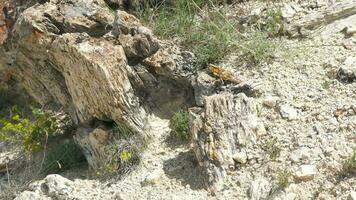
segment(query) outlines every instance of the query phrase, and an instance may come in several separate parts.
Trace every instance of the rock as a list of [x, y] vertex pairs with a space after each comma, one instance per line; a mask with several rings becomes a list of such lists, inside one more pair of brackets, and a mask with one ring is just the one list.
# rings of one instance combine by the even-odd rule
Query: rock
[[345, 31], [346, 35], [349, 35], [350, 36], [355, 34], [356, 32], [356, 25], [352, 26], [349, 26], [345, 27]]
[[356, 57], [347, 57], [342, 66], [340, 68], [338, 72], [338, 77], [341, 81], [349, 83], [354, 82], [356, 79]]
[[90, 127], [82, 127], [84, 126], [78, 128], [74, 137], [76, 142], [82, 149], [88, 163], [91, 168], [96, 169], [100, 169], [100, 167], [105, 166], [111, 158], [109, 157], [114, 155], [112, 155], [107, 152], [107, 146], [109, 146], [114, 139], [114, 136], [111, 130], [104, 127], [99, 127], [94, 129]]
[[[331, 6], [326, 6], [322, 8], [322, 11], [318, 12], [311, 12], [307, 14], [301, 12], [300, 16], [295, 16], [292, 20], [288, 20], [293, 22], [291, 23], [286, 23], [285, 26], [286, 31], [290, 36], [294, 37], [298, 37], [302, 36], [304, 37], [309, 35], [315, 30], [323, 26], [336, 22], [345, 18], [345, 17], [352, 16], [356, 14], [356, 3], [353, 1], [345, 1], [336, 3]], [[354, 23], [354, 20], [349, 20], [349, 22]], [[339, 32], [340, 31], [343, 27], [339, 28]], [[335, 27], [331, 31], [335, 31]]]
[[195, 95], [195, 100], [197, 105], [199, 106], [203, 106], [204, 104], [204, 98], [207, 96], [213, 95], [215, 93], [218, 82], [215, 78], [212, 77], [204, 71], [200, 72], [198, 72], [198, 75], [195, 82], [193, 84]]
[[233, 155], [233, 159], [237, 162], [242, 163], [240, 164], [245, 164], [247, 161], [247, 155], [245, 151], [240, 151], [242, 152], [238, 152]]
[[252, 182], [249, 189], [249, 196], [251, 200], [261, 200], [266, 199], [269, 195], [272, 188], [271, 187], [270, 181], [265, 178], [261, 177], [253, 181]]
[[299, 168], [295, 173], [296, 178], [301, 181], [307, 181], [313, 179], [315, 174], [317, 174], [317, 170], [315, 166], [313, 165], [303, 165], [299, 167]]
[[[159, 41], [155, 38], [150, 30], [142, 26], [139, 20], [134, 16], [124, 11], [119, 11], [117, 11], [117, 18], [113, 26], [113, 31], [111, 32], [113, 36], [117, 38], [118, 42], [120, 43], [124, 50], [127, 58], [132, 59], [143, 59], [150, 56], [159, 50]], [[160, 59], [159, 54], [153, 58]], [[164, 56], [165, 59], [169, 59], [169, 56]], [[164, 52], [163, 50], [159, 53]]]
[[70, 198], [70, 197], [72, 194], [74, 189], [72, 186], [73, 182], [70, 180], [63, 177], [59, 175], [54, 174], [52, 175], [48, 175], [44, 180], [44, 182], [41, 187], [43, 193], [51, 197], [56, 198], [60, 200], [64, 200]]
[[154, 171], [145, 177], [144, 182], [143, 180], [142, 185], [153, 185], [157, 184], [160, 180], [162, 176], [162, 171], [160, 170], [156, 170]]
[[307, 161], [309, 160], [307, 159], [309, 159], [311, 155], [310, 151], [312, 150], [306, 147], [302, 147], [302, 148], [296, 150], [292, 152], [291, 151], [290, 159], [295, 163], [297, 163], [304, 160]]
[[[104, 0], [84, 0], [62, 1], [55, 0], [35, 4], [29, 3], [25, 6], [17, 9], [18, 13], [10, 16], [16, 20], [11, 31], [11, 37], [7, 39], [4, 45], [0, 45], [0, 72], [6, 66], [11, 65], [12, 75], [11, 79], [18, 81], [32, 98], [40, 104], [48, 106], [52, 109], [62, 108], [71, 118], [75, 125], [90, 124], [89, 129], [94, 131], [97, 127], [90, 122], [106, 121], [110, 123], [123, 125], [139, 135], [145, 135], [144, 127], [148, 114], [152, 112], [168, 118], [179, 109], [194, 104], [194, 92], [190, 81], [195, 77], [187, 70], [188, 66], [193, 66], [194, 56], [187, 60], [174, 44], [164, 44], [152, 35], [152, 31], [142, 25], [136, 17], [121, 10], [115, 11], [111, 10]], [[92, 167], [96, 168], [103, 164], [102, 159], [103, 152], [97, 146], [103, 145], [100, 140], [107, 137], [106, 132], [97, 130], [93, 133], [87, 130], [86, 134], [77, 133], [78, 142], [82, 147]], [[0, 24], [3, 14], [1, 9], [0, 14]]]
[[272, 108], [275, 107], [280, 98], [275, 96], [270, 96], [266, 97], [263, 101], [263, 104], [268, 107]]
[[235, 95], [225, 92], [224, 93], [216, 94], [205, 98], [204, 108], [190, 108], [191, 122], [192, 146], [199, 164], [208, 178], [207, 183], [209, 189], [216, 190], [220, 189], [220, 184], [225, 177], [230, 168], [233, 163], [233, 156], [237, 153], [242, 146], [247, 147], [251, 147], [255, 144], [257, 139], [260, 135], [265, 133], [264, 125], [258, 118], [256, 112], [256, 106], [254, 100], [242, 93]]
[[349, 200], [356, 200], [356, 192], [355, 191], [351, 191], [347, 198]]
[[294, 120], [298, 118], [298, 114], [296, 109], [295, 109], [289, 105], [287, 104], [283, 104], [285, 105], [280, 106], [280, 113], [283, 118], [290, 120]]

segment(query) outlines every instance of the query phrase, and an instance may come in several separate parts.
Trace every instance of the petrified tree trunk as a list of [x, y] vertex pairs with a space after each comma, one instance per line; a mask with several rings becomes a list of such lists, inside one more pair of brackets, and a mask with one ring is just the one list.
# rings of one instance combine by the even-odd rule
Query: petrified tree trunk
[[[162, 48], [159, 41], [154, 37], [149, 29], [145, 28], [136, 17], [120, 10], [116, 11], [111, 10], [103, 0], [76, 0], [66, 1], [52, 0], [45, 3], [23, 8], [24, 12], [16, 14], [16, 21], [11, 30], [11, 34], [0, 47], [0, 71], [4, 68], [10, 68], [13, 72], [13, 76], [37, 102], [43, 105], [55, 105], [63, 108], [71, 117], [76, 124], [84, 124], [94, 120], [114, 122], [125, 125], [136, 133], [144, 135], [143, 127], [145, 123], [147, 110], [152, 111], [150, 104], [162, 108], [169, 107], [172, 111], [193, 98], [189, 78], [182, 68], [190, 67], [187, 63], [180, 64], [178, 60], [184, 60], [178, 51], [174, 49], [168, 53], [161, 53], [169, 50]], [[92, 167], [97, 168], [104, 153], [93, 144], [92, 151], [98, 150], [99, 154], [89, 159], [94, 160], [98, 157], [98, 162], [94, 161]], [[178, 89], [183, 92], [179, 93], [174, 92]], [[173, 100], [177, 95], [178, 101]], [[86, 137], [91, 134], [82, 134]]]
[[233, 170], [235, 165], [233, 157], [239, 150], [242, 146], [246, 147], [255, 144], [258, 136], [265, 133], [264, 125], [258, 119], [256, 112], [256, 106], [252, 98], [247, 97], [243, 94], [234, 95], [230, 93], [219, 93], [205, 98], [204, 108], [194, 108], [190, 109], [191, 119], [191, 132], [193, 136], [193, 148], [200, 165], [203, 169], [208, 179], [208, 186], [213, 192], [220, 189], [219, 184], [224, 178], [228, 170]]
[[347, 1], [345, 2], [339, 2], [332, 6], [327, 8], [321, 12], [311, 13], [306, 15], [304, 14], [301, 16], [296, 16], [297, 19], [290, 19], [291, 23], [286, 26], [287, 32], [292, 36], [301, 36], [299, 35], [305, 36], [309, 34], [313, 30], [315, 30], [321, 27], [329, 24], [337, 20], [349, 17], [356, 14], [356, 1]]

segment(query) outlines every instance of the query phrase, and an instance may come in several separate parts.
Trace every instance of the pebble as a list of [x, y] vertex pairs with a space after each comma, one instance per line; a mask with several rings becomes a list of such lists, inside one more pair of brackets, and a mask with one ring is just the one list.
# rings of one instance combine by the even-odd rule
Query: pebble
[[280, 107], [280, 113], [283, 118], [290, 120], [294, 120], [298, 118], [298, 114], [296, 109], [295, 109], [289, 105], [287, 104], [285, 104]]
[[313, 165], [301, 165], [297, 171], [296, 171], [295, 175], [298, 180], [304, 181], [308, 181], [313, 179], [317, 172], [317, 170], [315, 166]]

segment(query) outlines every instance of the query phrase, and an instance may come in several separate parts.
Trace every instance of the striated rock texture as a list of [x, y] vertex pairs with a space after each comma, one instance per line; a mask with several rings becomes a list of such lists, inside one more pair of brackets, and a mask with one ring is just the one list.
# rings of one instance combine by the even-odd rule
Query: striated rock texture
[[[333, 33], [340, 31], [345, 28], [350, 28], [356, 25], [355, 23], [356, 15], [356, 1], [341, 1], [329, 7], [325, 7], [325, 9], [320, 12], [312, 12], [307, 14], [303, 13], [297, 15], [290, 19], [288, 19], [289, 23], [285, 25], [286, 31], [289, 35], [293, 37], [300, 36], [307, 36], [314, 30], [322, 28], [326, 26], [323, 31], [323, 35]], [[335, 21], [338, 22], [337, 25], [332, 25]]]
[[193, 149], [200, 166], [202, 166], [208, 179], [207, 182], [212, 191], [221, 189], [218, 187], [224, 179], [228, 171], [235, 169], [234, 156], [244, 147], [248, 147], [256, 144], [258, 137], [264, 134], [265, 130], [263, 125], [258, 119], [256, 112], [256, 106], [252, 98], [247, 97], [243, 93], [236, 95], [227, 92], [223, 93], [217, 94], [205, 98], [204, 108], [193, 108], [189, 110], [192, 118], [191, 123], [191, 132], [193, 135]]
[[[94, 120], [113, 122], [125, 125], [135, 132], [142, 134], [147, 112], [161, 112], [158, 108], [168, 108], [169, 112], [162, 115], [167, 116], [185, 104], [189, 104], [194, 102], [190, 81], [191, 74], [189, 70], [194, 59], [182, 59], [191, 55], [183, 52], [169, 44], [164, 44], [155, 38], [149, 29], [145, 28], [136, 17], [120, 10], [114, 11], [102, 0], [51, 0], [45, 3], [27, 4], [19, 7], [23, 12], [9, 12], [14, 14], [7, 17], [16, 20], [13, 26], [7, 26], [11, 35], [1, 34], [3, 43], [0, 47], [0, 71], [11, 73], [11, 78], [17, 80], [36, 101], [43, 105], [50, 105], [63, 108], [71, 117], [76, 124], [87, 123]], [[0, 22], [4, 17], [1, 12]]]

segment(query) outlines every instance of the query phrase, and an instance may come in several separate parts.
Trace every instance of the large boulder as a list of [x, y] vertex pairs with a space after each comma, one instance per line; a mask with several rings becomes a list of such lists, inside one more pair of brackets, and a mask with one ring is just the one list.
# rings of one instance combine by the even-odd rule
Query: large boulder
[[[187, 68], [192, 64], [182, 62], [184, 56], [189, 55], [170, 44], [165, 44], [155, 38], [150, 30], [143, 26], [136, 17], [121, 10], [112, 10], [104, 0], [51, 0], [41, 4], [28, 4], [18, 7], [22, 11], [8, 17], [16, 20], [10, 31], [11, 35], [4, 36], [3, 43], [0, 47], [0, 72], [7, 70], [11, 72], [11, 77], [20, 83], [31, 96], [40, 104], [63, 108], [65, 112], [69, 114], [75, 124], [89, 124], [93, 121], [103, 121], [115, 124], [121, 124], [138, 134], [145, 135], [144, 126], [148, 111], [163, 113], [166, 118], [185, 104], [194, 104], [194, 96], [191, 84], [192, 74]], [[100, 161], [92, 161], [92, 167], [96, 167]], [[105, 155], [96, 155], [94, 159]], [[91, 134], [82, 134], [89, 137]]]

